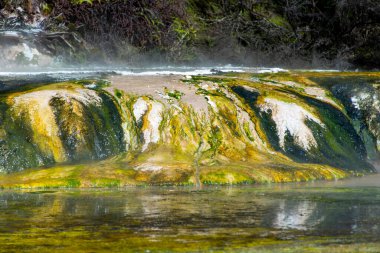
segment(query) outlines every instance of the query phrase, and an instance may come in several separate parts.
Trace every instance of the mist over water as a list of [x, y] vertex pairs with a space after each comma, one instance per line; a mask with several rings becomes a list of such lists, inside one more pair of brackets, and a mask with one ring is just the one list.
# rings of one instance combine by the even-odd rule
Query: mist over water
[[279, 68], [251, 67], [245, 67], [228, 65], [224, 66], [206, 66], [202, 67], [182, 66], [138, 67], [140, 68], [124, 66], [95, 66], [69, 67], [34, 67], [24, 68], [0, 69], [0, 90], [7, 90], [24, 85], [33, 84], [44, 83], [61, 82], [65, 81], [98, 78], [106, 78], [111, 75], [130, 76], [154, 76], [175, 75], [179, 75], [184, 77], [189, 76], [218, 74], [222, 73], [233, 72], [270, 73], [275, 73], [286, 70]]

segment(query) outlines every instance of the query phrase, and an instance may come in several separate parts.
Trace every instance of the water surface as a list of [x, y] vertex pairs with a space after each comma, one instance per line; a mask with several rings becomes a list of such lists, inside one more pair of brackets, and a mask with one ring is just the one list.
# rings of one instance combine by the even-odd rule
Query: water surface
[[321, 182], [294, 184], [225, 187], [207, 187], [199, 190], [189, 187], [147, 188], [73, 190], [35, 191], [0, 191], [0, 252], [107, 252], [126, 252], [130, 251], [155, 252], [175, 252], [180, 251], [191, 252], [204, 251], [267, 252], [352, 252], [379, 252], [380, 244], [380, 175], [371, 175], [366, 177], [334, 182]]

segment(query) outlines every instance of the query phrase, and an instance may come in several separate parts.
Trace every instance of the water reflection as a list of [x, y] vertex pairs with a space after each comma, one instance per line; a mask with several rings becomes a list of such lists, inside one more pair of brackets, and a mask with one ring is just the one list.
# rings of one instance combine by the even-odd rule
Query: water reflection
[[[286, 189], [245, 187], [247, 188], [211, 188], [200, 191], [184, 188], [168, 188], [130, 189], [123, 191], [61, 191], [52, 193], [6, 192], [0, 193], [0, 234], [11, 235], [15, 233], [28, 234], [33, 233], [39, 237], [81, 229], [88, 233], [98, 233], [104, 231], [113, 236], [110, 241], [119, 235], [149, 238], [158, 243], [169, 238], [179, 244], [186, 244], [190, 241], [199, 243], [205, 237], [211, 243], [220, 244], [224, 247], [234, 243], [245, 244], [257, 239], [270, 238], [278, 240], [295, 240], [299, 237], [312, 236], [350, 236], [357, 235], [370, 241], [380, 237], [380, 188], [292, 188]], [[104, 234], [99, 235], [91, 234], [91, 240], [104, 240]], [[82, 231], [76, 239], [84, 237]]]
[[314, 227], [323, 221], [324, 217], [312, 217], [317, 207], [317, 204], [309, 201], [304, 201], [298, 202], [282, 200], [278, 205], [278, 209], [275, 216], [273, 224], [275, 228], [285, 229], [289, 228], [291, 229], [306, 230]]

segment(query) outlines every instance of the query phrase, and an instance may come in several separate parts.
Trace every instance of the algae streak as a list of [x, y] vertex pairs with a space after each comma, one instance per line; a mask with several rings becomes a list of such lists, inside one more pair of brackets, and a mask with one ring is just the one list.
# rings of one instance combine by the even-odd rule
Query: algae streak
[[31, 90], [4, 95], [0, 98], [1, 110], [1, 144], [0, 171], [9, 173], [35, 167], [51, 165], [58, 163], [106, 158], [124, 151], [123, 131], [121, 125], [121, 117], [118, 112], [117, 105], [112, 97], [104, 91], [96, 91], [84, 88], [76, 84], [54, 84]]
[[[0, 175], [0, 186], [7, 187], [118, 187], [129, 185], [162, 184], [237, 184], [263, 182], [284, 182], [342, 178], [354, 173], [371, 172], [373, 168], [367, 161], [367, 146], [341, 101], [334, 97], [330, 90], [314, 83], [306, 73], [252, 74], [247, 73], [237, 75], [189, 78], [178, 82], [178, 90], [162, 89], [150, 94], [132, 94], [128, 89], [108, 91], [101, 88], [91, 89], [77, 83], [61, 83], [5, 94], [0, 99], [0, 135], [1, 143], [0, 170], [8, 175]], [[204, 108], [200, 109], [184, 99], [191, 94], [206, 101]], [[55, 168], [31, 169], [56, 164]], [[82, 162], [105, 159], [101, 162], [84, 163]]]

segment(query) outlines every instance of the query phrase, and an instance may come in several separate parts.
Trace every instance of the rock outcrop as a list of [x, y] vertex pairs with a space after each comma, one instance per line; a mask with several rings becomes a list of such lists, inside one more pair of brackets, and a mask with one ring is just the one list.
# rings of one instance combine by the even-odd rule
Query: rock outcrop
[[[9, 92], [1, 97], [0, 120], [0, 169], [10, 177], [20, 170], [25, 176], [16, 185], [28, 185], [24, 179], [29, 180], [35, 172], [29, 168], [54, 165], [59, 167], [44, 170], [39, 175], [68, 170], [81, 186], [92, 186], [89, 176], [104, 178], [109, 172], [119, 185], [142, 184], [252, 183], [257, 182], [282, 182], [340, 178], [353, 173], [366, 173], [374, 170], [369, 161], [379, 154], [378, 145], [378, 98], [371, 102], [363, 96], [367, 90], [350, 88], [350, 105], [343, 96], [311, 80], [329, 77], [329, 73], [294, 73], [284, 72], [276, 74], [232, 74], [225, 76], [196, 76], [179, 81], [176, 86], [182, 91], [166, 88], [145, 94], [131, 93], [127, 84], [121, 91], [108, 86], [106, 90], [95, 82], [62, 83], [47, 85], [22, 91]], [[190, 102], [185, 102], [187, 96], [202, 98], [206, 103], [195, 106]], [[345, 78], [379, 79], [377, 75], [370, 77], [360, 73], [354, 77], [342, 74]], [[81, 163], [96, 160], [105, 160], [91, 165]], [[369, 87], [376, 89], [377, 80]], [[67, 167], [66, 163], [77, 163]], [[0, 185], [5, 183], [0, 178]]]

